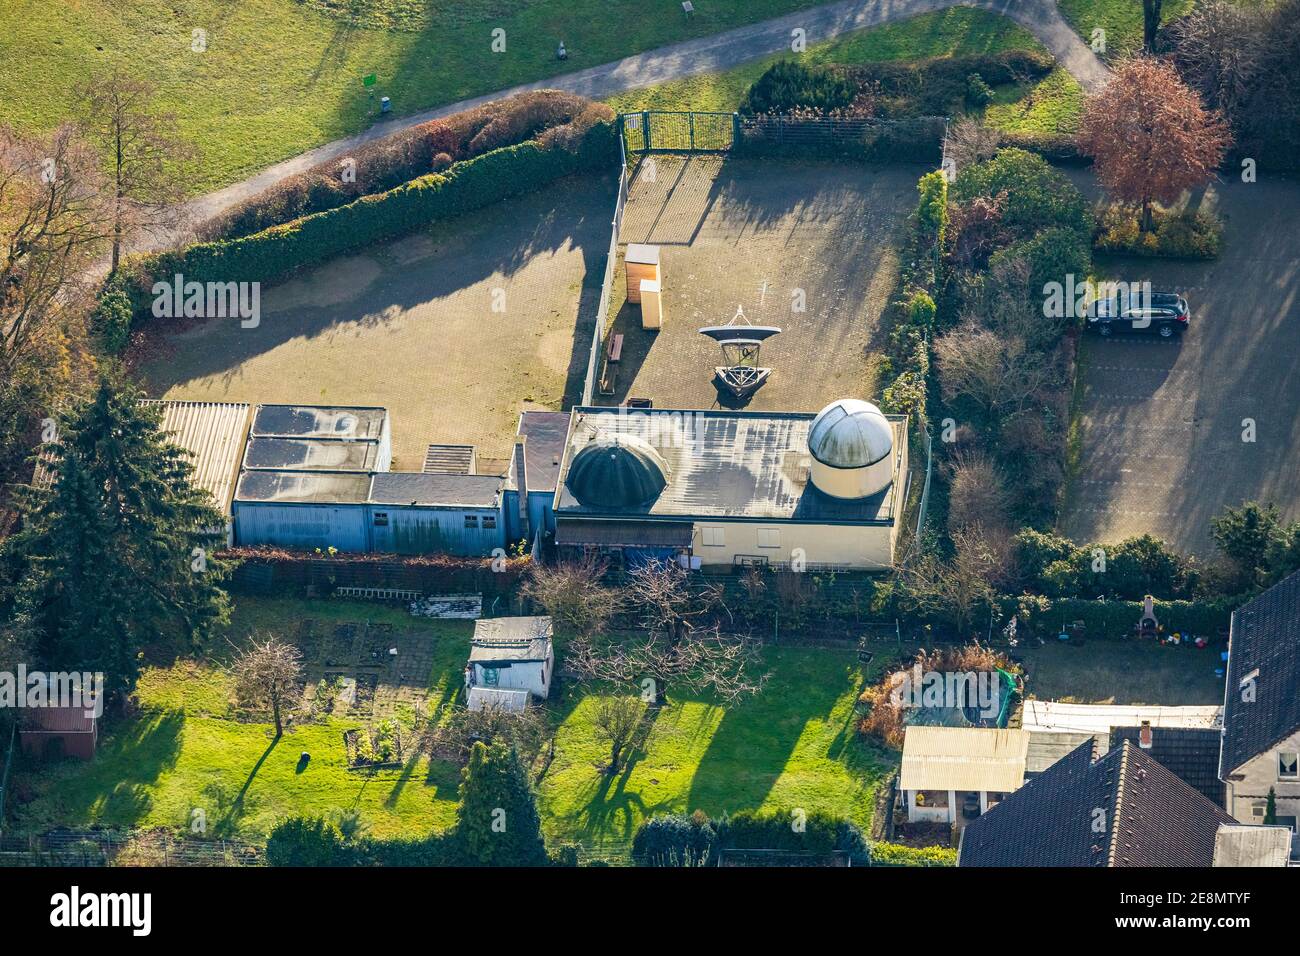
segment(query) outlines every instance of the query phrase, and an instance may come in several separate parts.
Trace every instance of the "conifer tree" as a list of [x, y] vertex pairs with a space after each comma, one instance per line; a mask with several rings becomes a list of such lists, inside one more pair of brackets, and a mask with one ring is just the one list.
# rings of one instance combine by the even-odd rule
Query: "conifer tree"
[[192, 485], [189, 455], [160, 432], [161, 409], [141, 402], [139, 390], [112, 371], [104, 373], [90, 398], [61, 417], [55, 438], [44, 446], [43, 467], [51, 476], [48, 487], [31, 487], [22, 495], [23, 529], [6, 543], [3, 564], [17, 570], [3, 602], [9, 604], [15, 629], [39, 666], [49, 670], [102, 672], [109, 695], [130, 691], [138, 675], [144, 646], [166, 640], [196, 645], [228, 617], [228, 601], [221, 585], [229, 570], [228, 563], [213, 558], [225, 520], [206, 492]]
[[500, 741], [487, 746], [479, 740], [472, 748], [468, 765], [463, 769], [458, 812], [457, 835], [465, 862], [472, 865], [495, 866], [539, 866], [548, 863], [533, 791], [525, 769], [514, 750]]

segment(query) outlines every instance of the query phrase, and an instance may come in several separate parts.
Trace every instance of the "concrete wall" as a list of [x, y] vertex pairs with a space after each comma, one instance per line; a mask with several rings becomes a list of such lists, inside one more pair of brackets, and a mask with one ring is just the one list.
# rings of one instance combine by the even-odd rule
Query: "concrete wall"
[[1227, 781], [1227, 811], [1244, 824], [1263, 824], [1263, 816], [1254, 816], [1254, 807], [1263, 807], [1270, 787], [1274, 789], [1276, 797], [1276, 811], [1279, 816], [1300, 817], [1300, 780], [1281, 781], [1278, 777], [1278, 751], [1300, 753], [1300, 731], [1236, 770], [1231, 776], [1242, 775], [1244, 779]]

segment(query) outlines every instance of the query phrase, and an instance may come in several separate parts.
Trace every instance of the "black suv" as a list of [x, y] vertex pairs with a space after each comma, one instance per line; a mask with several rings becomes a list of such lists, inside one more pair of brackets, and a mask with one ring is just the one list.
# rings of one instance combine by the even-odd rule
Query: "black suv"
[[1121, 293], [1111, 298], [1096, 301], [1088, 312], [1088, 326], [1106, 338], [1117, 332], [1156, 332], [1165, 339], [1186, 330], [1190, 319], [1188, 303], [1183, 297], [1174, 293], [1153, 292], [1134, 295]]

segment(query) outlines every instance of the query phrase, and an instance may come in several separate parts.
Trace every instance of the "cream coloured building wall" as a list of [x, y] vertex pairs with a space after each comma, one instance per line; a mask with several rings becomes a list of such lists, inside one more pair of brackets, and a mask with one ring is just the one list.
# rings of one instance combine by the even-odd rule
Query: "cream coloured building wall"
[[[1278, 752], [1300, 753], [1300, 731], [1282, 742], [1259, 755], [1231, 774], [1227, 784], [1227, 810], [1235, 819], [1246, 824], [1259, 824], [1263, 822], [1262, 810], [1270, 787], [1274, 789], [1276, 798], [1276, 811], [1279, 816], [1300, 817], [1300, 779], [1285, 780], [1278, 777]], [[1255, 815], [1256, 807], [1260, 809], [1260, 815]], [[1242, 779], [1233, 779], [1239, 775]]]
[[703, 565], [734, 565], [738, 556], [766, 558], [769, 564], [790, 564], [799, 556], [809, 569], [822, 564], [839, 565], [870, 570], [891, 567], [897, 526], [862, 526], [751, 522], [747, 521], [707, 522], [695, 522], [692, 543], [692, 554], [700, 559]]

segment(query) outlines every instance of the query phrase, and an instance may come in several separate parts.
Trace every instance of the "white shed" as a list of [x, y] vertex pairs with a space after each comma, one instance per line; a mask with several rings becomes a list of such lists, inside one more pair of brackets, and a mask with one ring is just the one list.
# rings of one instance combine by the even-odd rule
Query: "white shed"
[[554, 667], [553, 632], [552, 619], [548, 616], [481, 619], [477, 621], [465, 677], [467, 692], [477, 687], [527, 691], [541, 699], [547, 698]]

